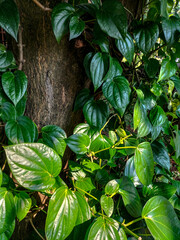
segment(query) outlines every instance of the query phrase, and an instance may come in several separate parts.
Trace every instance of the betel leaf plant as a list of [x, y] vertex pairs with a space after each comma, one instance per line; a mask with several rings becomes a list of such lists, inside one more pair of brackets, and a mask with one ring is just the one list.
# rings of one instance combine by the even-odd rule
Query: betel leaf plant
[[[74, 106], [74, 110], [83, 111], [85, 122], [76, 126], [72, 135], [68, 137], [60, 126], [48, 125], [38, 131], [36, 124], [29, 118], [24, 115], [26, 103], [27, 78], [24, 72], [17, 69], [13, 55], [4, 45], [0, 44], [0, 76], [1, 80], [0, 97], [0, 115], [5, 134], [1, 138], [1, 144], [5, 152], [5, 161], [1, 160], [0, 179], [0, 239], [11, 239], [16, 223], [27, 217], [40, 238], [50, 240], [78, 239], [95, 240], [112, 239], [116, 240], [137, 239], [177, 240], [180, 235], [180, 176], [179, 172], [180, 154], [180, 131], [179, 127], [180, 111], [180, 81], [178, 63], [180, 56], [180, 22], [178, 1], [144, 1], [140, 17], [128, 25], [127, 17], [128, 13], [119, 0], [93, 0], [91, 1], [71, 1], [57, 4], [52, 11], [52, 29], [57, 40], [61, 45], [61, 39], [68, 34], [70, 40], [77, 38], [81, 35], [90, 46], [92, 50], [84, 58], [84, 69], [88, 77], [92, 82], [93, 89], [83, 89], [77, 96]], [[17, 41], [19, 19], [18, 8], [13, 0], [2, 1], [0, 3], [0, 25]], [[67, 145], [76, 155], [75, 160], [69, 159], [66, 179], [61, 179], [62, 159]], [[40, 234], [31, 220], [37, 211], [43, 211], [46, 215], [45, 228]], [[37, 191], [49, 199], [48, 205], [38, 206], [33, 196]], [[91, 38], [87, 38], [86, 31], [90, 32]]]

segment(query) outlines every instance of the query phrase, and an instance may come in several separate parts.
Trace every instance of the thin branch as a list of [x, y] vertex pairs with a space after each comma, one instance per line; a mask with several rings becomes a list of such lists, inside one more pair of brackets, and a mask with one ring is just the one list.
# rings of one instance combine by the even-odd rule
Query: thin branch
[[51, 13], [52, 9], [44, 6], [37, 0], [32, 0], [34, 3], [44, 11], [50, 11]]
[[19, 33], [18, 37], [19, 43], [18, 42], [19, 52], [19, 65], [18, 70], [22, 70], [23, 64], [25, 61], [23, 58], [23, 48], [24, 46], [22, 42], [22, 32], [23, 30], [21, 26], [19, 28]]
[[45, 239], [38, 231], [34, 225], [32, 221], [32, 219], [30, 219], [31, 226], [32, 226], [34, 230], [39, 236], [42, 240], [46, 240]]

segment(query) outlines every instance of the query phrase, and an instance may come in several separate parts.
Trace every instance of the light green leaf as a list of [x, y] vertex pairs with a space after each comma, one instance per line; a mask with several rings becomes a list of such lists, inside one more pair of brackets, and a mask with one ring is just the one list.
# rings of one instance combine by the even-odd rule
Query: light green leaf
[[134, 130], [136, 130], [140, 123], [141, 117], [141, 109], [139, 101], [136, 101], [136, 103], [134, 107], [133, 121], [134, 123]]
[[31, 207], [32, 201], [28, 194], [25, 192], [21, 192], [17, 194], [16, 194], [14, 199], [16, 210], [17, 217], [20, 222], [23, 218], [24, 219]]
[[79, 178], [75, 183], [76, 188], [77, 186], [78, 191], [82, 192], [83, 193], [83, 191], [81, 191], [81, 189], [85, 191], [88, 192], [86, 191], [90, 191], [94, 189], [95, 189], [95, 187], [92, 182], [91, 178], [87, 177], [85, 178], [81, 178], [81, 179]]
[[73, 16], [70, 21], [69, 25], [70, 33], [70, 37], [69, 39], [71, 40], [78, 37], [83, 31], [85, 27], [85, 22], [82, 20], [77, 16]]
[[1, 234], [0, 235], [0, 239], [3, 240], [7, 240], [11, 239], [11, 237], [14, 231], [15, 227], [15, 220], [10, 224], [8, 224], [8, 228], [5, 230], [6, 231]]
[[68, 138], [65, 141], [71, 150], [77, 154], [83, 154], [87, 153], [90, 145], [90, 140], [89, 136], [83, 133], [79, 134], [76, 134], [72, 135]]
[[37, 191], [41, 191], [49, 189], [55, 184], [55, 178], [59, 175], [62, 165], [61, 159], [56, 152], [52, 149], [43, 144], [37, 143], [30, 143], [26, 144], [21, 144], [9, 146], [5, 147], [5, 151], [7, 158], [8, 163], [13, 175], [19, 184], [28, 189]]
[[1, 187], [3, 176], [3, 174], [1, 168], [0, 169], [0, 187]]
[[108, 217], [109, 217], [113, 214], [114, 206], [114, 202], [112, 198], [105, 195], [102, 195], [100, 199], [100, 203], [102, 208]]
[[110, 181], [106, 184], [105, 188], [105, 192], [107, 195], [111, 195], [117, 193], [118, 193], [120, 181], [119, 179], [114, 179]]

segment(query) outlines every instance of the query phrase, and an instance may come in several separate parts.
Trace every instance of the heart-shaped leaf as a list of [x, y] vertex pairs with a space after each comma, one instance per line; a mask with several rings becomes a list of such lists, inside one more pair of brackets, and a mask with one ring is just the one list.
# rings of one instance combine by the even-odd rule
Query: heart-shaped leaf
[[6, 103], [2, 103], [2, 105], [0, 107], [0, 118], [1, 118], [3, 122], [5, 122], [13, 120], [15, 121], [16, 117], [16, 110], [14, 106], [10, 103], [8, 102], [4, 102]]
[[82, 108], [83, 108], [83, 107], [86, 103], [88, 100], [92, 100], [93, 98], [93, 97], [90, 92], [90, 90], [85, 88], [86, 89], [81, 90], [78, 94], [75, 100], [74, 109], [74, 111], [76, 111]]
[[144, 218], [149, 230], [154, 238], [160, 240], [171, 240], [169, 239], [175, 240], [179, 238], [180, 234], [180, 223], [178, 218], [170, 202], [165, 198], [161, 196], [155, 196], [148, 201], [144, 207], [142, 213], [142, 217]]
[[174, 76], [177, 70], [177, 66], [176, 62], [172, 59], [173, 60], [169, 60], [169, 58], [167, 58], [163, 60], [161, 64], [161, 67], [158, 81], [165, 80], [173, 76], [173, 74]]
[[118, 179], [114, 179], [110, 181], [106, 184], [105, 189], [105, 193], [109, 195], [111, 195], [117, 193], [118, 193], [119, 189], [120, 180]]
[[79, 178], [75, 183], [76, 188], [77, 186], [78, 191], [82, 192], [83, 193], [83, 191], [81, 191], [81, 189], [85, 191], [88, 192], [86, 191], [90, 191], [94, 189], [95, 189], [95, 187], [92, 182], [91, 178], [87, 177], [85, 178]]
[[81, 133], [83, 134], [75, 134], [66, 139], [65, 141], [71, 150], [77, 154], [84, 154], [88, 152], [89, 147], [90, 143], [90, 139], [88, 135]]
[[164, 111], [160, 106], [157, 106], [151, 110], [150, 113], [150, 117], [149, 115], [152, 125], [156, 127], [159, 126], [159, 127], [163, 125], [167, 119], [166, 115]]
[[77, 16], [73, 16], [70, 21], [69, 25], [70, 33], [70, 40], [71, 40], [78, 37], [83, 31], [85, 27], [85, 22], [82, 20]]
[[4, 51], [6, 52], [0, 53], [0, 69], [9, 67], [11, 64], [13, 60], [13, 56], [12, 52], [8, 51]]
[[103, 80], [106, 81], [108, 79], [114, 80], [113, 79], [114, 77], [121, 76], [123, 71], [123, 70], [119, 62], [116, 58], [111, 58], [113, 57], [109, 56], [109, 69], [106, 75]]
[[82, 124], [78, 124], [75, 128], [74, 127], [73, 134], [79, 134], [83, 133], [88, 135], [90, 137], [91, 141], [92, 141], [98, 137], [99, 133], [99, 132], [96, 128], [90, 127], [90, 125], [86, 123], [80, 123]]
[[[168, 19], [163, 19], [162, 22], [162, 27], [166, 41], [168, 44], [172, 45], [175, 41], [177, 38], [178, 41], [178, 31], [180, 31], [180, 29], [179, 18], [174, 16], [172, 16]], [[177, 33], [177, 37], [176, 37], [176, 33]]]
[[109, 218], [112, 214], [114, 209], [114, 202], [112, 198], [105, 195], [102, 195], [100, 201], [101, 206], [104, 211]]
[[38, 191], [42, 191], [51, 188], [55, 183], [55, 177], [57, 177], [61, 170], [62, 164], [61, 158], [58, 155], [54, 150], [41, 143], [31, 143], [27, 144], [21, 144], [9, 146], [5, 147], [5, 151], [7, 158], [8, 163], [11, 170], [15, 178], [19, 183], [19, 184], [28, 189]]
[[48, 240], [64, 240], [71, 232], [75, 226], [78, 215], [78, 201], [76, 195], [70, 190], [66, 187], [64, 186], [59, 188], [58, 188], [51, 198], [49, 204], [47, 216], [46, 220], [45, 231], [47, 239]]

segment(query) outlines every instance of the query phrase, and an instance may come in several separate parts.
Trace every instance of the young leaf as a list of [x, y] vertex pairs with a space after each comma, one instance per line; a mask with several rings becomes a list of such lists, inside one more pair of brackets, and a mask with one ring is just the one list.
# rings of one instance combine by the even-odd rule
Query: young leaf
[[149, 185], [152, 181], [153, 176], [154, 172], [154, 166], [153, 155], [150, 143], [146, 142], [142, 142], [144, 143], [139, 144], [135, 152], [135, 167], [138, 177], [143, 185]]
[[55, 35], [57, 42], [59, 43], [63, 36], [68, 33], [69, 28], [69, 24], [70, 18], [74, 12], [75, 10], [72, 6], [71, 4], [65, 3], [61, 3], [57, 5], [53, 8], [52, 15], [52, 25], [53, 31]]
[[55, 125], [47, 125], [41, 129], [42, 132], [43, 142], [47, 145], [52, 148], [62, 157], [66, 148], [66, 144], [64, 139], [67, 137], [65, 132], [64, 131], [64, 130], [59, 127]]
[[19, 14], [18, 9], [14, 1], [12, 0], [6, 0], [4, 1], [0, 1], [0, 26], [8, 33], [17, 41], [17, 37], [19, 25], [20, 20], [19, 19]]
[[16, 110], [14, 106], [10, 103], [9, 102], [5, 102], [4, 104], [3, 102], [0, 108], [0, 118], [1, 118], [3, 122], [5, 122], [13, 120], [15, 121], [16, 117]]
[[105, 189], [105, 193], [109, 195], [111, 195], [117, 193], [118, 193], [120, 181], [119, 179], [114, 179], [110, 181], [106, 184]]
[[103, 88], [102, 88], [104, 95], [110, 103], [118, 112], [122, 117], [130, 100], [130, 95], [131, 89], [130, 89], [128, 81], [122, 76], [118, 76], [120, 77], [115, 77], [112, 81], [111, 79], [106, 81], [103, 85]]
[[47, 239], [48, 240], [64, 240], [71, 232], [75, 226], [78, 215], [78, 201], [76, 195], [70, 190], [66, 187], [64, 186], [59, 188], [58, 188], [51, 198], [49, 204], [47, 216], [46, 220], [45, 231]]
[[17, 217], [20, 222], [23, 218], [24, 219], [31, 207], [32, 201], [28, 194], [25, 192], [21, 192], [17, 194], [16, 194], [14, 199], [16, 210]]
[[69, 25], [70, 33], [70, 37], [69, 39], [71, 40], [78, 37], [83, 31], [85, 27], [85, 22], [82, 20], [77, 16], [73, 16], [70, 21]]
[[126, 37], [122, 37], [116, 40], [116, 45], [118, 49], [121, 53], [127, 60], [129, 63], [130, 65], [133, 59], [134, 53], [134, 43], [132, 38], [130, 34], [128, 33], [124, 36]]
[[159, 35], [159, 30], [158, 25], [152, 22], [149, 22], [144, 25], [138, 28], [134, 33], [134, 37], [139, 49], [144, 53], [148, 53], [149, 51], [155, 44]]
[[27, 78], [23, 71], [18, 70], [14, 72], [14, 74], [11, 72], [7, 72], [2, 75], [2, 84], [4, 91], [14, 104], [15, 106], [19, 102], [24, 95], [26, 91], [27, 87]]
[[175, 240], [179, 238], [180, 234], [180, 223], [178, 218], [170, 202], [165, 198], [161, 196], [155, 196], [148, 201], [144, 207], [142, 213], [142, 217], [144, 218], [147, 225], [152, 235], [155, 239], [164, 240], [171, 240], [169, 239]]
[[177, 65], [175, 61], [173, 60], [169, 60], [169, 58], [167, 58], [163, 60], [161, 64], [161, 67], [158, 81], [165, 80], [173, 76], [174, 75], [175, 75], [177, 69]]
[[114, 207], [114, 202], [112, 198], [105, 195], [102, 195], [100, 201], [101, 206], [104, 211], [109, 218], [113, 213]]
[[14, 120], [8, 121], [5, 127], [5, 131], [8, 138], [11, 142], [15, 144], [15, 143], [34, 142], [36, 138], [37, 127], [35, 125], [32, 120], [25, 116], [21, 116]]
[[1, 234], [7, 230], [8, 230], [9, 226], [10, 225], [14, 222], [16, 214], [16, 212], [14, 202], [13, 195], [10, 191], [9, 193], [6, 188], [0, 188], [0, 234]]
[[82, 224], [83, 223], [89, 220], [90, 218], [91, 220], [91, 213], [90, 208], [87, 202], [83, 196], [78, 192], [76, 190], [75, 194], [78, 202], [78, 215], [76, 221], [76, 225]]
[[42, 191], [51, 188], [55, 183], [55, 177], [57, 177], [60, 172], [62, 165], [61, 159], [54, 150], [50, 148], [45, 145], [38, 143], [29, 143], [27, 144], [21, 144], [9, 146], [5, 147], [5, 151], [7, 158], [8, 163], [13, 175], [19, 184], [28, 189], [38, 191]]
[[83, 110], [84, 115], [87, 122], [90, 126], [93, 126], [100, 130], [104, 125], [105, 124], [107, 119], [109, 115], [109, 108], [107, 104], [104, 101], [100, 100], [97, 101], [91, 100], [87, 102], [84, 107]]
[[71, 150], [77, 154], [83, 154], [87, 153], [90, 145], [90, 140], [89, 136], [83, 133], [81, 134], [75, 134], [66, 139], [65, 141]]
[[128, 26], [127, 22], [127, 18], [125, 10], [121, 3], [117, 0], [112, 0], [114, 1], [108, 0], [107, 0], [103, 2], [102, 9], [101, 7], [99, 11], [97, 11], [97, 20], [100, 27], [105, 33], [111, 37], [118, 39], [125, 35], [126, 35]]

